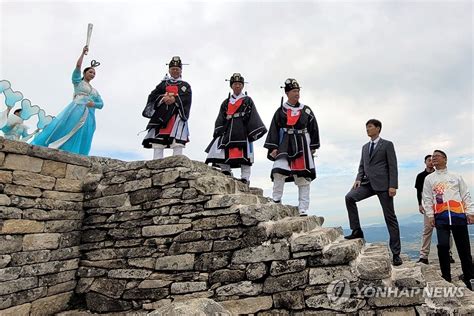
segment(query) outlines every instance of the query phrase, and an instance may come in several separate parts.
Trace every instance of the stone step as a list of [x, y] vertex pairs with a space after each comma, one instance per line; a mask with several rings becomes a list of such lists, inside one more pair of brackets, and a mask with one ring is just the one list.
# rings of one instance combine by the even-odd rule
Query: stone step
[[289, 206], [271, 202], [271, 203], [252, 205], [243, 205], [239, 207], [239, 210], [243, 225], [252, 226], [256, 225], [261, 222], [273, 221], [277, 221], [287, 217], [299, 217], [299, 213], [296, 207]]
[[[446, 282], [441, 276], [439, 264], [437, 259], [432, 260], [430, 259], [430, 264], [412, 263], [412, 266], [416, 266], [420, 268], [426, 284], [425, 292], [430, 293], [433, 291], [445, 291], [444, 289], [457, 287], [459, 289], [454, 293], [459, 294], [459, 290], [464, 293], [461, 295], [456, 295], [448, 302], [448, 306], [446, 308], [446, 298], [442, 298], [440, 302], [435, 299], [426, 299], [427, 306], [418, 309], [419, 315], [433, 315], [447, 310], [455, 315], [474, 315], [474, 292], [467, 289], [460, 277], [462, 273], [461, 265], [458, 259], [454, 264], [451, 264], [452, 282], [450, 283]], [[452, 294], [454, 290], [451, 289]]]
[[290, 242], [291, 250], [293, 254], [293, 258], [295, 258], [321, 254], [324, 247], [328, 245], [342, 235], [342, 227], [318, 227], [308, 232], [300, 233], [296, 233], [291, 236]]
[[252, 194], [263, 197], [263, 189], [256, 187], [249, 187], [249, 192]]
[[[430, 282], [443, 280], [440, 269], [439, 264], [434, 264], [431, 261], [429, 265], [419, 264], [422, 272], [426, 281], [426, 282]], [[451, 265], [452, 269], [451, 272], [453, 272], [453, 265]], [[456, 275], [454, 274], [452, 273], [452, 275]], [[462, 273], [462, 271], [459, 272]]]
[[357, 258], [366, 242], [362, 239], [345, 240], [341, 235], [340, 237], [330, 244], [324, 247], [320, 256], [313, 256], [308, 258], [308, 266], [325, 266], [349, 264], [349, 263]]
[[391, 257], [387, 245], [383, 243], [369, 243], [365, 245], [360, 254], [355, 261], [355, 268], [357, 272], [360, 279], [367, 280], [379, 280], [386, 279], [391, 277], [392, 268], [391, 263]]
[[[427, 282], [425, 290], [427, 294], [425, 294], [425, 304], [418, 310], [420, 315], [474, 315], [474, 293], [465, 288], [461, 288], [454, 284], [446, 281], [444, 279], [439, 281], [431, 281]], [[431, 292], [434, 297], [429, 297]]]
[[212, 196], [211, 200], [207, 201], [204, 206], [205, 209], [222, 208], [229, 207], [235, 205], [246, 205], [255, 207], [259, 207], [259, 201], [258, 196], [251, 194], [247, 194], [236, 194], [214, 195]]
[[324, 221], [324, 217], [311, 216], [306, 217], [286, 217], [282, 219], [275, 221], [269, 221], [261, 223], [257, 226], [264, 228], [266, 233], [267, 237], [272, 238], [281, 238], [290, 237], [293, 233], [308, 232], [322, 225]]
[[226, 193], [230, 194], [249, 193], [258, 196], [263, 196], [263, 190], [256, 187], [249, 187], [249, 185], [242, 182], [239, 178], [231, 176], [225, 175], [217, 168], [209, 166], [201, 162], [192, 161], [192, 166], [189, 171], [180, 173], [181, 178], [192, 180], [192, 187], [197, 189], [200, 192], [206, 194], [219, 194]]
[[405, 261], [401, 266], [395, 267], [397, 266], [392, 267], [392, 272], [391, 277], [393, 285], [399, 288], [406, 288], [410, 289], [415, 288], [424, 288], [427, 283], [424, 276], [421, 265], [413, 262], [403, 260]]
[[240, 181], [233, 178], [222, 175], [202, 175], [193, 180], [189, 180], [189, 184], [192, 188], [196, 189], [199, 193], [207, 195], [226, 194], [243, 194], [249, 193], [249, 188]]

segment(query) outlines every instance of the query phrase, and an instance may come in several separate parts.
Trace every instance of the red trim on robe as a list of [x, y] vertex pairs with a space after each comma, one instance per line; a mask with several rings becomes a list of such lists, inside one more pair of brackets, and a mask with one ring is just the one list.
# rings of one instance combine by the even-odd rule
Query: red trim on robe
[[290, 162], [290, 166], [291, 170], [305, 170], [306, 168], [305, 158], [303, 154], [302, 156]]
[[233, 159], [244, 158], [244, 156], [243, 149], [239, 148], [229, 148], [229, 159]]
[[166, 92], [170, 94], [174, 94], [172, 95], [176, 96], [178, 95], [178, 86], [176, 85], [170, 85], [166, 86]]
[[176, 114], [171, 117], [166, 126], [166, 127], [160, 129], [159, 132], [160, 135], [170, 135], [173, 127], [175, 123], [176, 118]]
[[[172, 116], [165, 127], [160, 129], [158, 133], [160, 135], [170, 135], [176, 120], [176, 114]], [[166, 89], [166, 93], [173, 94], [171, 95], [177, 96], [178, 94], [178, 85], [167, 85], [165, 89]]]
[[[242, 148], [232, 147], [230, 148], [229, 149], [229, 155], [228, 159], [235, 159], [244, 158], [244, 153]], [[243, 102], [244, 98], [242, 98], [238, 100], [233, 104], [229, 102], [228, 105], [226, 114], [229, 115], [233, 115], [239, 109]]]
[[294, 126], [298, 121], [301, 115], [301, 110], [298, 110], [297, 115], [295, 116], [292, 115], [292, 111], [291, 109], [287, 109], [287, 125], [290, 126]]
[[232, 105], [229, 101], [226, 114], [229, 115], [233, 115], [239, 109], [243, 102], [244, 98], [242, 98], [238, 100], [233, 104]]

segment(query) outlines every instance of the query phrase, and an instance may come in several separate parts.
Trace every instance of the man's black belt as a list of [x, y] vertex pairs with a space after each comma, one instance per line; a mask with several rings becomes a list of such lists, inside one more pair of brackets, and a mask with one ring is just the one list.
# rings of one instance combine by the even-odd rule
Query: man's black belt
[[285, 132], [290, 135], [293, 134], [303, 134], [307, 133], [307, 129], [306, 128], [302, 129], [285, 128], [282, 128], [284, 132]]
[[231, 120], [229, 119], [234, 118], [242, 117], [246, 114], [244, 112], [240, 112], [238, 113], [232, 114], [228, 114], [226, 117], [227, 120]]

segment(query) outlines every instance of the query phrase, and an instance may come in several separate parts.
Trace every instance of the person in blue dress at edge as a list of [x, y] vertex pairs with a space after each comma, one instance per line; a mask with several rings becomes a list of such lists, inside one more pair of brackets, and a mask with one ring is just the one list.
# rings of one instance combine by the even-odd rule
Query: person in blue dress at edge
[[72, 75], [72, 81], [74, 88], [74, 94], [73, 101], [38, 134], [36, 135], [31, 144], [64, 150], [73, 153], [84, 155], [88, 155], [91, 147], [92, 140], [96, 125], [95, 120], [95, 110], [103, 108], [103, 101], [97, 90], [92, 87], [90, 81], [96, 76], [95, 67], [101, 64], [93, 60], [90, 67], [85, 68], [81, 76], [81, 68], [84, 56], [88, 51], [88, 47], [85, 46], [77, 62]]

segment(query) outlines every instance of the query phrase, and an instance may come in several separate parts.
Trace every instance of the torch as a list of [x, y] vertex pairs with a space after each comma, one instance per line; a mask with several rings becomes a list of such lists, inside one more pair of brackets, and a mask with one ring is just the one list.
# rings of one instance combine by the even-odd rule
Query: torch
[[[93, 24], [91, 23], [88, 24], [87, 35], [86, 46], [89, 47], [90, 40], [93, 28]], [[87, 51], [86, 54], [88, 53]]]

